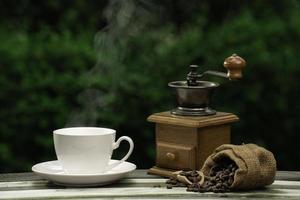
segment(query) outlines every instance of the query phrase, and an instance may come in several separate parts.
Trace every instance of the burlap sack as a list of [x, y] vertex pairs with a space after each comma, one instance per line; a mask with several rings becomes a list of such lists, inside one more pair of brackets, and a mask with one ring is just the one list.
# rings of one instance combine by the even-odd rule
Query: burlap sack
[[264, 148], [258, 146], [254, 144], [233, 145], [229, 144], [226, 144], [219, 147], [208, 157], [203, 166], [201, 171], [208, 177], [211, 168], [215, 162], [222, 158], [227, 157], [234, 161], [238, 167], [235, 173], [234, 177], [234, 181], [232, 185], [231, 184], [231, 189], [252, 189], [261, 187], [272, 184], [274, 180], [276, 172], [276, 161], [272, 153]]

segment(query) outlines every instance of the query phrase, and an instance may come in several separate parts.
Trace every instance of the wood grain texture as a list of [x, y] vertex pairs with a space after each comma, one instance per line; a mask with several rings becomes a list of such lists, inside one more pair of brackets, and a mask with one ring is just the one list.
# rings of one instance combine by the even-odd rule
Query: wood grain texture
[[173, 143], [185, 145], [195, 145], [196, 147], [197, 141], [197, 131], [198, 129], [194, 127], [189, 127], [174, 125], [165, 124], [161, 123], [156, 123], [156, 142], [160, 142]]
[[[234, 192], [222, 194], [206, 193], [202, 194], [200, 193], [186, 192], [185, 188], [180, 188], [166, 189], [165, 179], [157, 176], [151, 176], [146, 174], [146, 170], [137, 170], [131, 174], [131, 175], [115, 184], [109, 185], [103, 187], [83, 188], [76, 188], [57, 186], [54, 185], [32, 173], [6, 174], [0, 174], [0, 199], [8, 200], [9, 199], [180, 199], [251, 199], [281, 199], [285, 198], [292, 199], [300, 199], [300, 172], [289, 172], [285, 171], [281, 172], [277, 172], [276, 181], [272, 185], [260, 190]], [[277, 180], [279, 179], [292, 179], [297, 181]]]
[[[24, 172], [22, 173], [0, 173], [0, 182], [6, 182], [25, 181], [34, 181], [45, 180], [32, 172]], [[277, 170], [275, 179], [277, 180], [296, 181], [300, 181], [300, 171], [278, 171]], [[157, 179], [162, 178], [156, 175], [151, 175], [147, 174], [148, 170], [149, 169], [138, 169], [129, 174], [125, 179], [131, 178], [138, 179]]]
[[174, 125], [190, 127], [194, 127], [198, 128], [208, 126], [212, 126], [221, 124], [232, 123], [238, 121], [239, 119], [236, 115], [229, 113], [219, 112], [218, 111], [216, 115], [206, 116], [193, 117], [185, 116], [178, 116], [172, 115], [169, 111], [165, 111], [167, 112], [156, 113], [148, 117], [147, 121], [158, 123]]
[[221, 145], [226, 144], [230, 144], [231, 142], [231, 133], [230, 131], [231, 129], [230, 125], [227, 124], [223, 125], [213, 126], [201, 128], [198, 129], [197, 140], [198, 149], [196, 158], [197, 162], [196, 170], [197, 169], [201, 169], [206, 159], [207, 159], [209, 155], [211, 155], [214, 150]]

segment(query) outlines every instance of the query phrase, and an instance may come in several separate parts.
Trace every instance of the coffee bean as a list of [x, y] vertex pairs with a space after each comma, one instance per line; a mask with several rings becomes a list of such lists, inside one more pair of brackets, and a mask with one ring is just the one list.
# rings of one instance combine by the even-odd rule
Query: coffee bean
[[212, 192], [216, 193], [220, 193], [222, 191], [220, 189], [214, 188], [213, 187]]
[[198, 183], [199, 182], [199, 178], [197, 177], [192, 177], [192, 182], [194, 183]]
[[194, 190], [193, 187], [187, 187], [187, 190], [185, 191], [193, 191]]
[[198, 177], [199, 175], [197, 171], [195, 170], [194, 169], [191, 173], [191, 176], [194, 177]]
[[216, 177], [213, 177], [210, 181], [211, 184], [214, 184], [218, 181], [216, 181]]
[[228, 174], [232, 171], [230, 169], [226, 169], [224, 172], [224, 174]]
[[192, 182], [193, 184], [193, 177], [189, 176], [186, 176], [188, 180]]
[[191, 183], [191, 187], [198, 187], [198, 184], [197, 183], [193, 183], [192, 185]]
[[224, 182], [222, 183], [224, 188], [229, 188], [229, 186], [228, 182]]
[[178, 187], [186, 187], [186, 184], [184, 183], [179, 182], [175, 185]]
[[217, 176], [217, 177], [221, 175], [221, 174], [225, 174], [224, 173], [223, 171], [218, 171], [215, 176]]
[[172, 189], [172, 185], [169, 185], [168, 183], [167, 188], [168, 189]]

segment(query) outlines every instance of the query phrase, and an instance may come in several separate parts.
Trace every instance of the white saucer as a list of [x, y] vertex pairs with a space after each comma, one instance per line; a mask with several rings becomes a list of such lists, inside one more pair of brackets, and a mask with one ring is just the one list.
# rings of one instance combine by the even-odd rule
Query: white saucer
[[[136, 169], [136, 165], [129, 162], [124, 162], [109, 171], [103, 173], [95, 174], [81, 175], [83, 174], [66, 174], [63, 170], [61, 164], [57, 161], [50, 161], [37, 164], [32, 167], [32, 171], [40, 176], [53, 182], [56, 184], [66, 186], [84, 187], [89, 186], [93, 186], [106, 185], [114, 182], [124, 177]], [[118, 162], [116, 160], [111, 160], [110, 163]]]

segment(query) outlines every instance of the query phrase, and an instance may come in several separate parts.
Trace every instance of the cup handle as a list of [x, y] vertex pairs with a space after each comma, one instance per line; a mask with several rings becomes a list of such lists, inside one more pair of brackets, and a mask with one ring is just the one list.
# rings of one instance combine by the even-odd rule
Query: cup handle
[[113, 144], [113, 150], [118, 148], [122, 140], [125, 140], [129, 142], [130, 147], [128, 152], [120, 161], [107, 165], [109, 166], [105, 169], [108, 170], [109, 170], [117, 166], [122, 163], [126, 160], [128, 159], [128, 158], [131, 154], [133, 150], [134, 146], [134, 144], [131, 138], [127, 136], [123, 136], [121, 137], [114, 143]]

